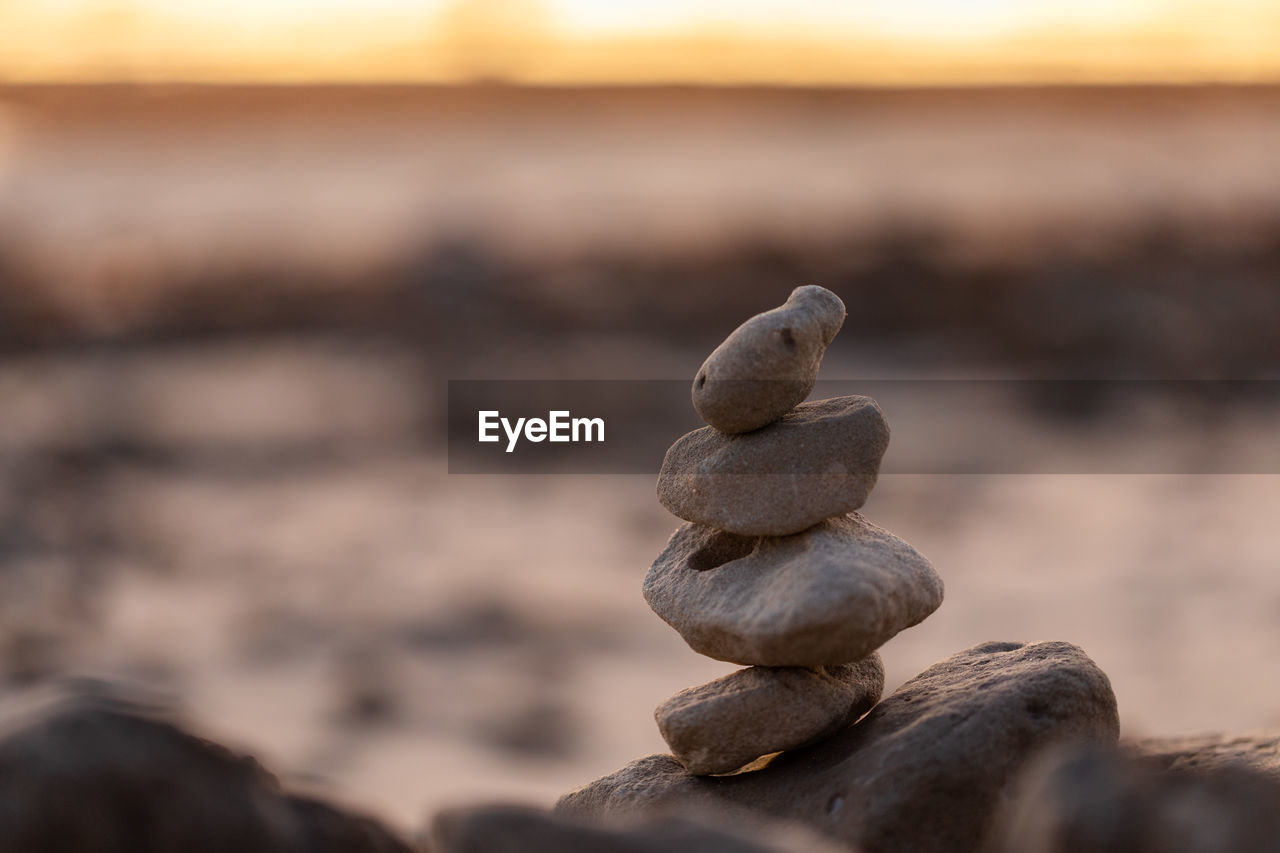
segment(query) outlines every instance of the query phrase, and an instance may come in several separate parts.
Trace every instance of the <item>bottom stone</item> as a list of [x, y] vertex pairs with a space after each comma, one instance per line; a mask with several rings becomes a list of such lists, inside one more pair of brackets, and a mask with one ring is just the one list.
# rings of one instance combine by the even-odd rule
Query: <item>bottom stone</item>
[[1119, 725], [1115, 698], [1106, 675], [1078, 648], [1065, 642], [1038, 643], [986, 643], [933, 665], [876, 706], [860, 722], [817, 744], [779, 756], [761, 769], [729, 776], [701, 777], [689, 774], [670, 756], [647, 757], [562, 798], [556, 809], [563, 814], [591, 817], [639, 812], [676, 803], [707, 808], [742, 808], [796, 821], [837, 839], [883, 853], [958, 853], [981, 850], [991, 841], [998, 806], [1027, 759], [1048, 744], [1063, 741], [1117, 743]]
[[750, 667], [674, 695], [656, 710], [655, 715], [661, 733], [674, 754], [688, 772], [697, 775], [730, 773], [764, 755], [802, 747], [843, 729], [866, 713], [880, 699], [884, 684], [884, 667], [877, 653], [859, 663], [824, 667]]

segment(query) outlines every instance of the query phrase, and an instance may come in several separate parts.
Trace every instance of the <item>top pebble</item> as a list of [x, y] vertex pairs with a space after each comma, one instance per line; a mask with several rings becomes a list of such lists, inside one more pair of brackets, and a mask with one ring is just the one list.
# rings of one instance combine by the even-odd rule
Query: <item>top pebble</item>
[[755, 430], [779, 419], [807, 397], [812, 390], [824, 352], [843, 324], [847, 312], [840, 298], [825, 288], [813, 285], [796, 288], [781, 307], [756, 315], [741, 325], [706, 359], [696, 376], [692, 391], [693, 406], [706, 423], [719, 431], [732, 434]]

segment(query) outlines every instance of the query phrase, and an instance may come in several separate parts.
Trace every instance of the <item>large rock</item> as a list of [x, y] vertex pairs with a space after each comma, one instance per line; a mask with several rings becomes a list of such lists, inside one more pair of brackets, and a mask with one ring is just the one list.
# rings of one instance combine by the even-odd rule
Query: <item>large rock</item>
[[1241, 734], [1214, 734], [1174, 737], [1149, 737], [1128, 741], [1127, 746], [1133, 751], [1171, 770], [1214, 770], [1232, 766], [1248, 768], [1280, 779], [1280, 733], [1272, 731]]
[[959, 853], [982, 850], [994, 840], [997, 810], [1027, 759], [1048, 745], [1059, 742], [1116, 743], [1118, 732], [1117, 706], [1108, 679], [1080, 649], [1064, 642], [1032, 643], [985, 643], [934, 665], [887, 698], [855, 725], [813, 746], [780, 755], [762, 768], [729, 776], [698, 777], [687, 773], [671, 756], [650, 756], [562, 798], [556, 809], [566, 815], [595, 816], [642, 812], [674, 803], [713, 809], [717, 804], [799, 821], [818, 831], [877, 853]]
[[525, 807], [494, 805], [452, 810], [440, 813], [432, 823], [428, 849], [435, 853], [677, 853], [839, 853], [855, 853], [825, 841], [800, 827], [740, 817], [731, 825], [681, 813], [660, 815], [642, 822], [623, 822], [619, 825], [597, 826]]
[[878, 653], [858, 663], [827, 667], [751, 667], [681, 692], [666, 701], [654, 712], [660, 731], [676, 757], [691, 774], [719, 774], [732, 772], [764, 755], [801, 747], [843, 729], [867, 712], [882, 696], [885, 669]]
[[1034, 763], [1009, 814], [1002, 849], [1006, 853], [1255, 853], [1280, 849], [1280, 780], [1239, 767], [1178, 772], [1161, 769], [1156, 761], [1130, 758], [1105, 749], [1075, 748], [1052, 750]]
[[175, 851], [201, 853], [409, 853], [410, 848], [381, 824], [316, 800], [287, 793], [257, 762], [191, 734], [151, 708], [110, 695], [51, 696], [48, 702], [4, 721], [0, 742], [0, 851], [76, 851], [80, 853], [167, 853]]
[[661, 504], [683, 519], [743, 535], [786, 535], [799, 532], [827, 518], [848, 513], [861, 507], [875, 484], [889, 438], [888, 424], [876, 403], [868, 397], [848, 396], [802, 404], [777, 422], [753, 432], [731, 437], [706, 426], [686, 434], [669, 447], [660, 470], [657, 491]]
[[776, 421], [805, 399], [813, 388], [823, 354], [845, 320], [845, 306], [836, 294], [817, 285], [796, 288], [783, 306], [755, 316], [743, 323], [707, 358], [695, 377], [692, 392], [693, 406], [709, 425], [726, 433], [744, 433]]
[[855, 514], [827, 520], [801, 533], [784, 537], [742, 537], [693, 523], [679, 527], [648, 572], [643, 587], [645, 598], [660, 617], [674, 627], [694, 650], [706, 656], [743, 665], [782, 666], [834, 665], [862, 660], [902, 630], [923, 620], [941, 604], [944, 585], [928, 561], [907, 543]]

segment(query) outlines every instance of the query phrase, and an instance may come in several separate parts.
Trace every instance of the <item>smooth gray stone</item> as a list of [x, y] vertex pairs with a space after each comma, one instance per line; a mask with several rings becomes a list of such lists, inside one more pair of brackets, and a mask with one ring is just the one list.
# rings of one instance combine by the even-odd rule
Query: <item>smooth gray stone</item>
[[765, 755], [801, 747], [842, 730], [866, 713], [882, 696], [885, 676], [881, 657], [874, 653], [869, 658], [853, 664], [825, 667], [750, 667], [678, 693], [662, 704], [654, 713], [660, 730], [671, 751], [691, 774], [722, 774], [734, 771]]
[[861, 508], [877, 481], [881, 461], [889, 442], [889, 426], [875, 401], [865, 396], [847, 396], [802, 404], [779, 420], [757, 431], [731, 436], [706, 426], [686, 434], [668, 448], [659, 475], [657, 492], [660, 503], [680, 518], [742, 535], [786, 535], [799, 532], [825, 519]]
[[906, 542], [854, 514], [827, 520], [798, 534], [784, 537], [742, 537], [691, 523], [678, 528], [645, 577], [642, 592], [653, 610], [702, 655], [743, 665], [782, 666], [838, 665], [864, 659], [899, 632], [924, 620], [943, 600], [943, 583], [927, 560]]
[[782, 306], [748, 319], [714, 350], [697, 372], [692, 389], [692, 404], [705, 422], [724, 433], [740, 433], [755, 430], [779, 419], [808, 396], [816, 380], [822, 356], [844, 321], [846, 308], [838, 296], [824, 288], [812, 285], [796, 288]]

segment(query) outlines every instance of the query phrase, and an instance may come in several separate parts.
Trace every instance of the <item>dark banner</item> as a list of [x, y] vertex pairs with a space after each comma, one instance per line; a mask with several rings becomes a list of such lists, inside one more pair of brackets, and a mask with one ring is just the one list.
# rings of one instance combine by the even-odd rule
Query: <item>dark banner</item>
[[[881, 468], [883, 474], [1221, 474], [1280, 473], [1280, 380], [889, 380], [819, 381], [809, 400], [860, 394], [876, 399], [890, 426], [891, 440]], [[704, 426], [690, 402], [690, 383], [685, 380], [469, 380], [448, 382], [448, 461], [451, 474], [656, 474], [667, 448], [685, 432]]]

